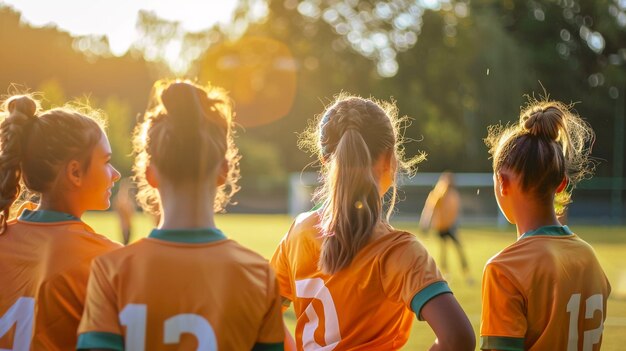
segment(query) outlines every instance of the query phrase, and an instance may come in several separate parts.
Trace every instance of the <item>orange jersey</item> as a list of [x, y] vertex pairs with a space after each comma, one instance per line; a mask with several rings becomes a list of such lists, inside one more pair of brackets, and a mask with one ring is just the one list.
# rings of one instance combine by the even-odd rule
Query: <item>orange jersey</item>
[[520, 236], [518, 241], [506, 248], [491, 259], [485, 267], [483, 281], [481, 336], [481, 349], [514, 350], [563, 350], [571, 351], [600, 349], [604, 321], [606, 317], [607, 299], [610, 292], [610, 285], [590, 245], [571, 232], [567, 226], [547, 226]]
[[85, 311], [79, 329], [78, 349], [149, 350], [250, 350], [283, 350], [284, 335], [280, 299], [275, 277], [267, 261], [259, 255], [228, 239], [218, 229], [199, 229], [195, 230], [153, 230], [150, 236], [121, 249], [96, 259], [92, 268]]
[[321, 241], [319, 231], [316, 226], [320, 223], [318, 213], [312, 212], [299, 216], [287, 235], [283, 238], [271, 261], [277, 275], [283, 299], [293, 301], [297, 322], [295, 336], [298, 350], [398, 350], [408, 339], [413, 320], [427, 302], [437, 295], [450, 292], [434, 261], [414, 235], [406, 232], [395, 231], [374, 240], [361, 249], [348, 267], [332, 275], [326, 275], [318, 270]]
[[90, 227], [76, 218], [63, 213], [51, 211], [33, 211], [25, 210], [17, 220], [9, 222], [6, 232], [0, 236], [0, 349], [21, 350], [70, 350], [74, 348], [77, 340], [76, 333], [83, 310], [85, 300], [90, 264], [94, 257], [121, 247], [121, 245], [95, 233]]
[[438, 231], [445, 231], [452, 228], [456, 225], [461, 208], [460, 203], [460, 195], [457, 189], [453, 187], [449, 187], [443, 194], [438, 194], [432, 190], [427, 199], [427, 206], [431, 206], [432, 215], [431, 222], [431, 227]]

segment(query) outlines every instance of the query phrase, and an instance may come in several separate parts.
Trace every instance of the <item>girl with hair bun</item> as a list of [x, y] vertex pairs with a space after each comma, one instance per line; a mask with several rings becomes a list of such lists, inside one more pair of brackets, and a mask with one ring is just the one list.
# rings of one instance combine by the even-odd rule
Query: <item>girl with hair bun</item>
[[[111, 187], [121, 176], [110, 163], [111, 149], [101, 122], [70, 107], [41, 111], [37, 101], [28, 95], [16, 95], [7, 99], [2, 106], [3, 119], [0, 127], [0, 348], [16, 350], [69, 350], [74, 348], [77, 340], [76, 333], [83, 310], [90, 264], [93, 258], [122, 246], [96, 233], [80, 219], [86, 210], [106, 210], [110, 205]], [[29, 195], [38, 199], [37, 203], [29, 202], [18, 208]]]
[[[474, 350], [475, 338], [470, 323], [429, 254], [413, 234], [395, 229], [388, 223], [395, 199], [395, 181], [398, 168], [408, 171], [423, 157], [404, 160], [399, 126], [405, 121], [398, 117], [394, 104], [340, 94], [303, 136], [300, 144], [317, 154], [322, 164], [321, 186], [315, 195], [320, 207], [299, 215], [270, 260], [276, 272], [285, 307], [293, 302], [297, 320], [295, 337], [298, 350], [398, 350], [407, 342], [414, 318], [427, 321], [437, 338], [430, 350]], [[392, 188], [388, 214], [383, 214], [383, 197]]]
[[86, 305], [79, 331], [78, 349], [129, 350], [283, 350], [284, 332], [277, 283], [273, 272], [265, 259], [228, 238], [216, 226], [213, 213], [223, 209], [237, 189], [239, 154], [233, 140], [231, 103], [224, 91], [214, 87], [203, 87], [187, 81], [158, 81], [151, 94], [151, 103], [144, 115], [144, 121], [137, 126], [134, 139], [136, 156], [134, 169], [138, 187], [138, 201], [145, 210], [160, 213], [160, 224], [148, 236], [122, 249], [100, 257], [93, 264]]
[[590, 146], [594, 139], [594, 133], [588, 124], [563, 103], [547, 100], [530, 102], [521, 112], [519, 122], [509, 127], [491, 126], [486, 141], [493, 159], [494, 191], [500, 209], [509, 222], [517, 226], [517, 241], [491, 258], [484, 269], [482, 295], [481, 350], [594, 350], [600, 348], [610, 286], [591, 246], [558, 221], [557, 217], [571, 201], [571, 192], [579, 181], [592, 173], [594, 164], [589, 160]]

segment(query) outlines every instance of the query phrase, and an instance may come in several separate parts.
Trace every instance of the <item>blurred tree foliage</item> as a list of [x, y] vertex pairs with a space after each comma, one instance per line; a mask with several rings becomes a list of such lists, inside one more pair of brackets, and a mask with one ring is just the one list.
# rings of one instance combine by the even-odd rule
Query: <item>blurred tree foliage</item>
[[[279, 112], [281, 119], [268, 119], [265, 125], [245, 124], [238, 134], [243, 155], [242, 168], [246, 185], [264, 191], [286, 186], [286, 172], [303, 170], [313, 159], [296, 148], [297, 133], [341, 91], [397, 101], [400, 113], [415, 119], [404, 135], [413, 141], [406, 146], [411, 155], [423, 149], [430, 155], [420, 170], [489, 171], [490, 165], [482, 140], [490, 123], [515, 121], [526, 94], [549, 93], [552, 98], [578, 103], [575, 108], [597, 131], [594, 156], [606, 160], [598, 168], [599, 175], [611, 175], [611, 163], [614, 159], [615, 119], [626, 94], [626, 3], [622, 0], [476, 0], [472, 1], [372, 0], [242, 0], [230, 26], [214, 27], [198, 33], [185, 33], [179, 23], [166, 21], [149, 12], [141, 13], [136, 27], [143, 35], [124, 57], [112, 57], [105, 37], [73, 38], [53, 27], [32, 28], [20, 23], [20, 15], [7, 7], [0, 7], [0, 38], [6, 51], [0, 57], [0, 87], [15, 83], [44, 92], [49, 107], [60, 104], [66, 99], [86, 97], [109, 115], [109, 133], [118, 166], [124, 171], [129, 170], [130, 131], [144, 107], [152, 81], [167, 76], [199, 77], [225, 87], [234, 95], [266, 100], [267, 105], [251, 103], [243, 98], [235, 101], [238, 121], [253, 121], [271, 109]], [[263, 63], [250, 65], [239, 83], [228, 71], [256, 52], [265, 54]], [[281, 48], [274, 61], [267, 59], [272, 45]], [[246, 43], [257, 42], [266, 37], [269, 46], [261, 49]]]
[[285, 166], [280, 158], [281, 152], [275, 144], [251, 138], [240, 138], [237, 143], [241, 153], [243, 156], [241, 162], [241, 179], [239, 183], [243, 189], [247, 189], [264, 196], [272, 195], [276, 189], [285, 188], [288, 178]]
[[[381, 1], [323, 0], [281, 0], [267, 2], [267, 17], [249, 25], [245, 35], [266, 35], [284, 42], [290, 47], [298, 70], [298, 90], [293, 108], [285, 118], [271, 125], [254, 129], [248, 132], [280, 144], [291, 170], [301, 169], [311, 159], [303, 159], [293, 147], [294, 137], [275, 137], [285, 130], [302, 130], [305, 121], [323, 110], [323, 105], [334, 94], [343, 90], [367, 96], [396, 99], [401, 112], [416, 119], [405, 135], [420, 142], [408, 144], [409, 151], [425, 150], [431, 155], [423, 166], [423, 170], [485, 171], [489, 169], [489, 161], [481, 139], [486, 135], [486, 125], [516, 120], [520, 108], [527, 100], [526, 94], [537, 97], [547, 93], [553, 98], [576, 103], [576, 110], [591, 123], [598, 135], [593, 154], [600, 159], [611, 161], [613, 157], [614, 124], [619, 104], [623, 104], [626, 82], [626, 2], [617, 0], [594, 1], [558, 0], [532, 1], [492, 0], [427, 2], [402, 0]], [[263, 1], [245, 0], [238, 13], [241, 18]], [[598, 168], [599, 175], [610, 175], [611, 165], [604, 161]]]

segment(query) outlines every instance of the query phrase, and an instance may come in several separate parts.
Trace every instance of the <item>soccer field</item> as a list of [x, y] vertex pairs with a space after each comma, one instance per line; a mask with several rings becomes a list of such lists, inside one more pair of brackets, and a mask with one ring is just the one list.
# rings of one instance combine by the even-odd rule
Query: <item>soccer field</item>
[[[616, 351], [623, 350], [626, 343], [626, 227], [597, 227], [572, 225], [571, 229], [593, 246], [613, 288], [608, 304], [608, 310], [604, 333], [602, 350]], [[499, 230], [492, 227], [461, 227], [459, 233], [467, 254], [475, 284], [468, 286], [462, 278], [459, 262], [452, 246], [448, 248], [449, 268], [451, 272], [449, 283], [456, 297], [470, 318], [477, 335], [480, 321], [480, 280], [484, 264], [490, 257], [515, 240], [515, 232], [513, 226], [507, 230]], [[269, 258], [284, 233], [289, 229], [292, 219], [283, 215], [250, 215], [226, 214], [217, 216], [217, 225], [229, 237]], [[116, 217], [111, 213], [90, 213], [83, 218], [89, 224], [98, 232], [119, 241], [120, 235]], [[434, 338], [426, 322], [415, 322], [410, 339], [404, 350], [426, 350]], [[134, 232], [132, 241], [144, 236], [150, 231], [152, 225], [150, 217], [139, 215], [134, 218]], [[439, 251], [439, 243], [436, 234], [425, 236], [419, 235], [420, 239], [437, 260]], [[416, 223], [394, 222], [396, 228], [418, 233]], [[287, 312], [286, 319], [288, 326], [293, 329], [295, 321], [293, 313]]]

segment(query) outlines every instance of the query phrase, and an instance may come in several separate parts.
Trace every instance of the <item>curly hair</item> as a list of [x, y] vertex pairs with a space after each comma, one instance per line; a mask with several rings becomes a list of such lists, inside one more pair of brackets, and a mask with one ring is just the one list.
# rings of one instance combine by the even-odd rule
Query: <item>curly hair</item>
[[558, 194], [555, 199], [556, 214], [561, 214], [571, 201], [571, 193], [578, 182], [593, 174], [596, 165], [589, 156], [595, 135], [590, 126], [567, 105], [557, 101], [530, 99], [527, 105], [523, 107], [518, 123], [510, 126], [495, 125], [489, 128], [488, 136], [485, 140], [493, 159], [494, 172], [504, 169], [509, 169], [520, 176], [522, 190], [532, 192], [540, 198], [548, 198], [552, 196], [565, 177], [568, 183], [566, 190]]
[[81, 161], [85, 170], [89, 167], [92, 150], [101, 139], [104, 124], [95, 111], [87, 108], [72, 105], [40, 112], [39, 102], [29, 95], [14, 95], [2, 103], [3, 120], [0, 126], [0, 233], [4, 232], [11, 210], [17, 204], [17, 200], [24, 197], [26, 193], [40, 194], [50, 190], [63, 165], [73, 159]]
[[149, 185], [145, 176], [146, 169], [149, 164], [154, 165], [164, 177], [173, 182], [197, 181], [202, 180], [217, 169], [223, 160], [227, 160], [229, 169], [224, 184], [218, 187], [214, 204], [214, 211], [222, 211], [239, 188], [237, 181], [239, 177], [239, 152], [234, 142], [232, 103], [223, 89], [215, 87], [203, 87], [188, 81], [172, 81], [162, 80], [155, 83], [151, 93], [151, 101], [144, 115], [144, 120], [136, 127], [133, 139], [135, 158], [134, 169], [134, 178], [138, 185], [137, 200], [145, 211], [159, 215], [159, 196], [157, 191]]

